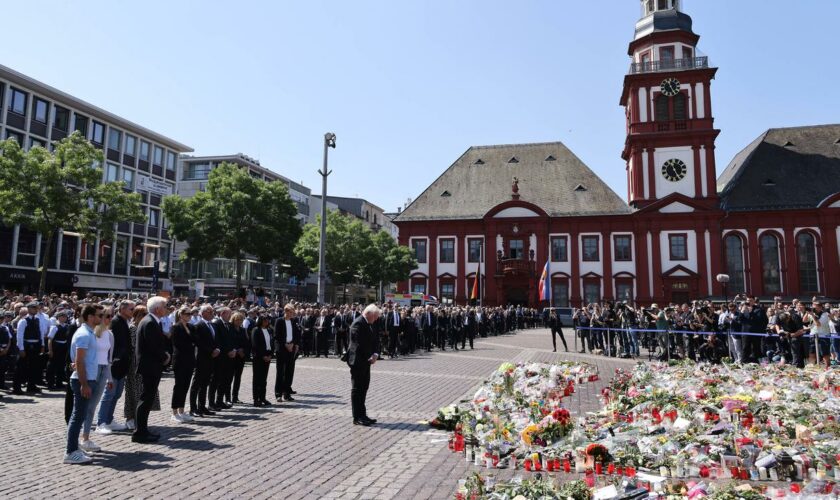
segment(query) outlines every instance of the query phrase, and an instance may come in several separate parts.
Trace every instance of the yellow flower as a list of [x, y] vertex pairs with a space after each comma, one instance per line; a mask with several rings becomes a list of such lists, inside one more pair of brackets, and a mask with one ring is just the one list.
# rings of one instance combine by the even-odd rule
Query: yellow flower
[[539, 427], [535, 424], [531, 424], [526, 426], [521, 433], [522, 440], [526, 445], [530, 446], [532, 443], [532, 434], [538, 431]]

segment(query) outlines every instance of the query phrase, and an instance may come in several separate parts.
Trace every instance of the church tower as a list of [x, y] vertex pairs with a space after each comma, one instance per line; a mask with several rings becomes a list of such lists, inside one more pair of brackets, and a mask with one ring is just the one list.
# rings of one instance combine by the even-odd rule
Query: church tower
[[622, 156], [627, 163], [628, 183], [628, 201], [634, 208], [641, 208], [675, 193], [681, 194], [711, 208], [717, 206], [714, 142], [720, 131], [714, 128], [710, 92], [710, 85], [718, 69], [709, 66], [708, 57], [698, 54], [697, 45], [700, 37], [692, 31], [692, 19], [682, 11], [682, 0], [641, 0], [642, 18], [636, 23], [634, 40], [629, 44], [630, 67], [625, 79], [620, 103], [626, 110], [627, 136]]

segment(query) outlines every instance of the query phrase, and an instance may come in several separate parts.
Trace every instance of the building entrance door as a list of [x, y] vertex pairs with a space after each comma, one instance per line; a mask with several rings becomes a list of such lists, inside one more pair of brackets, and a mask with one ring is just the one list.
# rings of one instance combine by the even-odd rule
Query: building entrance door
[[505, 305], [523, 306], [527, 306], [528, 304], [527, 288], [517, 287], [505, 288]]

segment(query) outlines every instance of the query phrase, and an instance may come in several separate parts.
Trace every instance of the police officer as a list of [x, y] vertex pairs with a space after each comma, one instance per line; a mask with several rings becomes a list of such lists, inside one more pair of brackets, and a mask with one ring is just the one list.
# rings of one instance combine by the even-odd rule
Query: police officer
[[47, 389], [54, 390], [62, 389], [65, 379], [65, 361], [70, 340], [69, 335], [69, 326], [67, 322], [68, 314], [64, 309], [56, 313], [57, 324], [50, 327], [48, 335], [48, 356], [49, 360], [47, 368]]
[[4, 311], [0, 316], [0, 390], [6, 390], [5, 382], [6, 374], [12, 364], [13, 357], [16, 352], [15, 345], [10, 322], [14, 315], [13, 311]]
[[13, 394], [19, 395], [23, 393], [21, 386], [25, 380], [27, 385], [26, 393], [30, 394], [41, 393], [40, 389], [36, 386], [39, 376], [39, 356], [45, 352], [44, 338], [41, 332], [40, 319], [38, 318], [39, 306], [38, 302], [33, 301], [26, 305], [27, 315], [18, 322], [17, 331], [17, 344], [19, 355], [15, 377]]

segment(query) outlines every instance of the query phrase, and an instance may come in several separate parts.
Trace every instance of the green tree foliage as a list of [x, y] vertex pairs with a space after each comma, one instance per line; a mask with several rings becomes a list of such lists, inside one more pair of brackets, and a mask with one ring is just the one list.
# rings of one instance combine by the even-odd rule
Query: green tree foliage
[[186, 199], [175, 195], [166, 197], [163, 202], [163, 211], [169, 221], [171, 234], [178, 240], [189, 244], [184, 257], [200, 260], [209, 260], [220, 256], [236, 260], [236, 289], [241, 289], [241, 260], [250, 253], [263, 262], [285, 259], [290, 256], [301, 233], [300, 225], [295, 217], [298, 211], [289, 196], [287, 186], [281, 182], [268, 182], [251, 177], [247, 171], [233, 164], [223, 163], [212, 170], [209, 175], [206, 190]]
[[[407, 279], [411, 270], [415, 268], [417, 264], [409, 249], [398, 245], [390, 235], [383, 231], [374, 232], [359, 219], [332, 211], [328, 213], [327, 224], [326, 267], [333, 283], [339, 286], [358, 282], [372, 285], [381, 282], [391, 283]], [[295, 249], [295, 253], [308, 265], [311, 271], [317, 272], [319, 260], [320, 215], [316, 223], [305, 226], [303, 233]]]
[[0, 142], [0, 220], [7, 225], [20, 224], [42, 235], [46, 245], [41, 256], [39, 295], [45, 292], [48, 263], [47, 259], [51, 252], [54, 238], [58, 229], [80, 233], [86, 241], [93, 241], [98, 234], [103, 240], [112, 240], [117, 222], [142, 222], [145, 218], [140, 203], [140, 194], [127, 193], [122, 182], [102, 183], [102, 169], [103, 153], [92, 145], [77, 131], [56, 143], [54, 153], [36, 146], [25, 153], [14, 139]]

